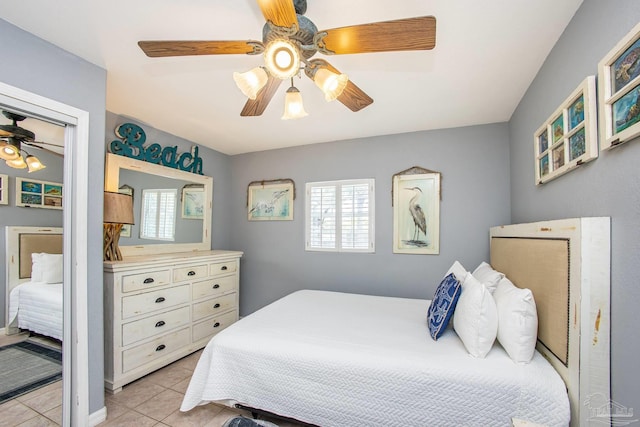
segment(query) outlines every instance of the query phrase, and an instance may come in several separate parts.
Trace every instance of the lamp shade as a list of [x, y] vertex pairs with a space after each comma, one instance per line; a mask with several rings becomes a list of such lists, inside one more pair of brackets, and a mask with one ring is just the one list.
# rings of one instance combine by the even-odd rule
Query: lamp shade
[[104, 191], [104, 200], [103, 221], [104, 223], [125, 224], [134, 224], [133, 199], [131, 195], [113, 192], [108, 192]]
[[18, 158], [10, 160], [6, 160], [7, 167], [8, 166], [17, 169], [23, 169], [27, 167], [27, 165], [24, 160], [22, 156], [19, 156]]
[[265, 64], [270, 74], [280, 79], [287, 79], [292, 77], [298, 73], [300, 65], [300, 54], [297, 46], [288, 40], [278, 39], [267, 44], [264, 53]]
[[0, 158], [4, 160], [15, 160], [21, 157], [20, 150], [20, 146], [19, 142], [13, 140], [13, 138], [9, 138], [9, 141], [0, 141]]
[[46, 166], [35, 156], [31, 155], [27, 155], [26, 159], [26, 163], [28, 167], [28, 172], [34, 172], [46, 168]]
[[326, 101], [332, 101], [342, 94], [348, 82], [348, 76], [345, 74], [337, 74], [325, 68], [319, 68], [315, 73], [313, 79], [315, 83], [324, 93]]
[[285, 120], [300, 118], [304, 117], [308, 115], [304, 108], [301, 95], [298, 89], [292, 86], [287, 90], [285, 97], [285, 104], [283, 116], [280, 119]]
[[268, 75], [264, 68], [260, 67], [256, 67], [251, 70], [244, 73], [233, 72], [233, 76], [234, 80], [239, 89], [243, 92], [244, 95], [253, 100], [256, 99], [258, 92], [264, 87], [268, 80]]

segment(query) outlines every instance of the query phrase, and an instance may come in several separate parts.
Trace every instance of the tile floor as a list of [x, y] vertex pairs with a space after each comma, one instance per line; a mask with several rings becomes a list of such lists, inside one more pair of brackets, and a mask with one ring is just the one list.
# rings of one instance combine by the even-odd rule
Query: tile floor
[[[107, 410], [107, 420], [98, 425], [102, 427], [129, 426], [134, 427], [159, 426], [182, 427], [221, 427], [226, 420], [239, 414], [250, 417], [246, 411], [215, 404], [209, 404], [197, 407], [185, 413], [178, 410], [201, 352], [198, 351], [134, 382], [124, 387], [122, 391], [116, 394], [105, 393], [105, 403]], [[59, 381], [0, 405], [0, 424], [5, 427], [57, 426], [61, 425], [62, 413], [62, 381]], [[281, 427], [297, 427], [298, 424], [280, 420], [266, 419]]]

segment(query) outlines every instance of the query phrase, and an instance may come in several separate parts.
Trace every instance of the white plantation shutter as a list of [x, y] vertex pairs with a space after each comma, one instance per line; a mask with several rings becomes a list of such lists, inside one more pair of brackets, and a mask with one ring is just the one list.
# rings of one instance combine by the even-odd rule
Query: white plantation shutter
[[306, 250], [315, 251], [374, 252], [374, 179], [357, 180], [306, 183]]
[[142, 213], [141, 232], [140, 237], [146, 239], [174, 241], [176, 212], [177, 189], [152, 189], [150, 190], [143, 190]]

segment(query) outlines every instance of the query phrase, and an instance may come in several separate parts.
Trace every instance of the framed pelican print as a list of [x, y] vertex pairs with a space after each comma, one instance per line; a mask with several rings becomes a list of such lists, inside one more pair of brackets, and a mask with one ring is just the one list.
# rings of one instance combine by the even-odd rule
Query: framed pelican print
[[394, 228], [393, 237], [393, 252], [404, 254], [439, 254], [439, 217], [441, 190], [440, 183], [440, 173], [414, 167], [393, 176], [393, 224]]

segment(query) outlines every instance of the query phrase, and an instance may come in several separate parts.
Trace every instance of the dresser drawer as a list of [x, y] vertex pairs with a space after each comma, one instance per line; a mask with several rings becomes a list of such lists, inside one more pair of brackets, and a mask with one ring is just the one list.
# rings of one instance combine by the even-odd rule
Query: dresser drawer
[[194, 265], [185, 267], [177, 268], [173, 270], [173, 278], [174, 282], [179, 282], [189, 280], [196, 280], [204, 278], [208, 276], [208, 269], [207, 265]]
[[193, 322], [209, 316], [236, 308], [236, 303], [237, 295], [234, 293], [193, 304], [192, 316]]
[[236, 265], [236, 261], [228, 261], [230, 262], [218, 263], [213, 263], [209, 265], [209, 275], [213, 276], [216, 275], [228, 273], [235, 272], [237, 268]]
[[193, 284], [192, 296], [193, 300], [197, 300], [201, 298], [218, 295], [227, 292], [232, 291], [236, 289], [237, 276], [233, 275], [203, 281]]
[[212, 336], [234, 323], [238, 319], [237, 311], [232, 311], [232, 312], [221, 315], [205, 321], [194, 324], [192, 333], [194, 342], [198, 341], [207, 337]]
[[148, 343], [137, 346], [122, 352], [122, 369], [123, 373], [161, 358], [190, 344], [189, 327], [178, 331], [159, 337]]
[[130, 317], [153, 312], [158, 310], [162, 310], [180, 304], [184, 303], [189, 301], [189, 284], [176, 287], [153, 291], [132, 296], [122, 297], [122, 318], [125, 319]]
[[122, 277], [122, 292], [124, 293], [164, 285], [170, 283], [171, 277], [170, 270], [162, 270], [160, 271], [156, 271], [138, 274], [126, 275]]
[[190, 323], [189, 311], [189, 306], [155, 315], [122, 325], [122, 346], [126, 346], [146, 338], [165, 333], [171, 330]]

